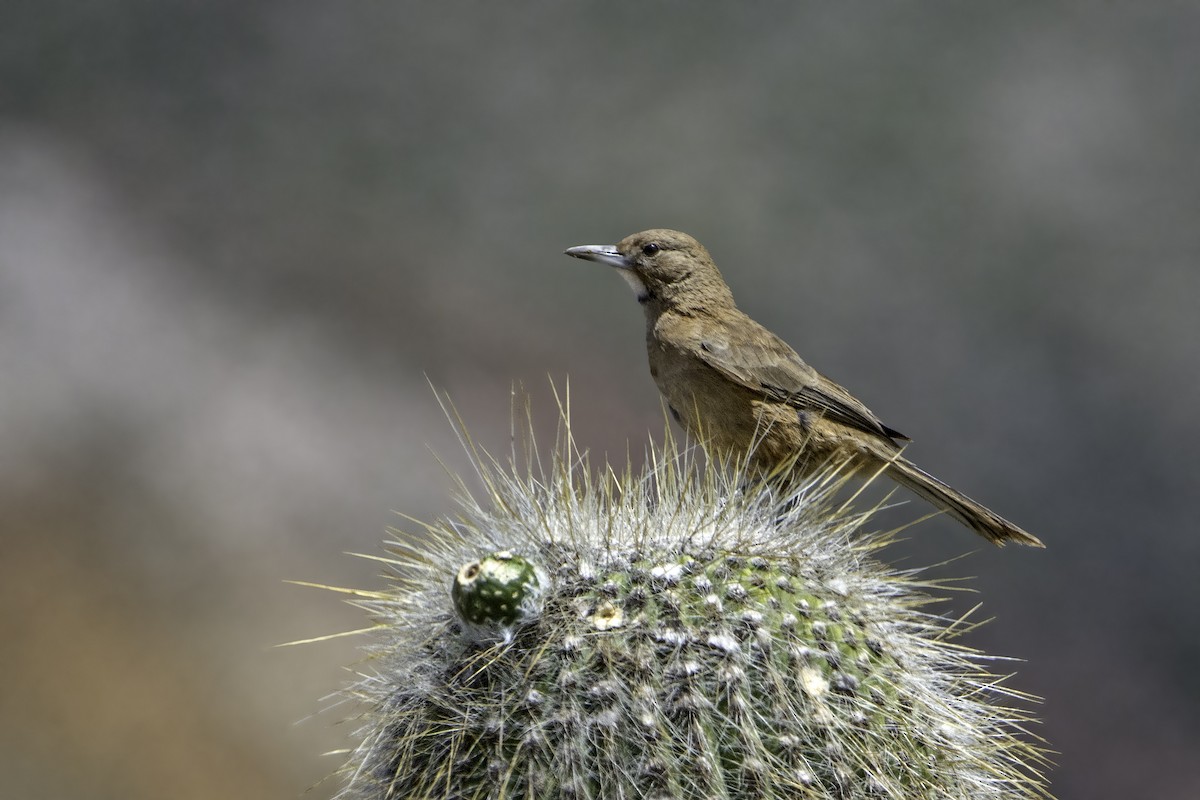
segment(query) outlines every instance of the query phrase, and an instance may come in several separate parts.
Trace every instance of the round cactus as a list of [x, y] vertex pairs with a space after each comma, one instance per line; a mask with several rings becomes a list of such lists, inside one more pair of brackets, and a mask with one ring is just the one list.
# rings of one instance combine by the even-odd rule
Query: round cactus
[[1007, 705], [1017, 693], [1001, 689], [975, 652], [950, 642], [952, 625], [920, 609], [928, 602], [910, 576], [887, 569], [873, 554], [888, 538], [862, 532], [865, 515], [836, 510], [830, 496], [842, 481], [834, 469], [779, 498], [766, 489], [743, 488], [724, 471], [693, 462], [670, 441], [652, 451], [648, 474], [596, 480], [570, 444], [569, 433], [548, 472], [498, 468], [486, 457], [476, 461], [488, 493], [482, 502], [466, 497], [464, 518], [391, 543], [396, 583], [362, 601], [378, 620], [371, 674], [352, 689], [364, 705], [360, 743], [348, 762], [344, 798], [698, 798], [1046, 798], [1042, 752], [1021, 733], [1029, 717]]

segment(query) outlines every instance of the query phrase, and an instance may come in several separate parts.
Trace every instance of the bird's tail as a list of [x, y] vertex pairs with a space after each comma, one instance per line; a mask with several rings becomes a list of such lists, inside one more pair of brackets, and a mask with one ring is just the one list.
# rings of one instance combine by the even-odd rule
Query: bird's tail
[[888, 476], [992, 542], [1001, 546], [1010, 542], [1036, 547], [1044, 547], [1043, 543], [1036, 537], [993, 512], [902, 457], [896, 456], [887, 466]]

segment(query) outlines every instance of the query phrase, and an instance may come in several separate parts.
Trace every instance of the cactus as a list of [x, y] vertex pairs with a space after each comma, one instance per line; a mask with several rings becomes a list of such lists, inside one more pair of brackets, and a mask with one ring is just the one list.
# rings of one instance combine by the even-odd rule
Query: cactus
[[392, 583], [385, 591], [356, 593], [375, 621], [369, 671], [349, 692], [363, 703], [359, 743], [347, 765], [343, 798], [567, 799], [586, 798], [1048, 798], [1041, 771], [1045, 755], [1025, 731], [1024, 695], [1004, 687], [984, 667], [987, 658], [951, 641], [961, 627], [924, 610], [929, 601], [915, 575], [890, 570], [875, 555], [890, 537], [863, 529], [870, 512], [852, 512], [833, 499], [846, 480], [836, 463], [782, 495], [763, 487], [740, 486], [734, 470], [706, 463], [670, 438], [651, 448], [646, 473], [604, 471], [597, 477], [573, 443], [566, 423], [546, 470], [535, 455], [522, 467], [490, 459], [462, 432], [484, 491], [479, 501], [459, 481], [463, 514], [389, 544]]

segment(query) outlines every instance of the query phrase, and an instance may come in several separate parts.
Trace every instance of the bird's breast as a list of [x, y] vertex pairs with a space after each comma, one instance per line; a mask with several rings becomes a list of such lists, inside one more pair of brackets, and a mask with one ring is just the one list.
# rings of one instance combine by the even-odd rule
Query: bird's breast
[[753, 440], [758, 421], [756, 408], [758, 397], [743, 387], [728, 380], [698, 357], [687, 345], [664, 340], [651, 335], [647, 340], [650, 373], [679, 424], [697, 439], [722, 451], [745, 450]]

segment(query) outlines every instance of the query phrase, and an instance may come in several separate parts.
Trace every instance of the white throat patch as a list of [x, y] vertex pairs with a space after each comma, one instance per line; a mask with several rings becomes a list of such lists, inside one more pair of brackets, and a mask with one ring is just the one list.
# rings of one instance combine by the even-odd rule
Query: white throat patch
[[617, 271], [634, 292], [639, 301], [643, 300], [648, 294], [645, 284], [635, 272], [629, 269], [618, 269]]

